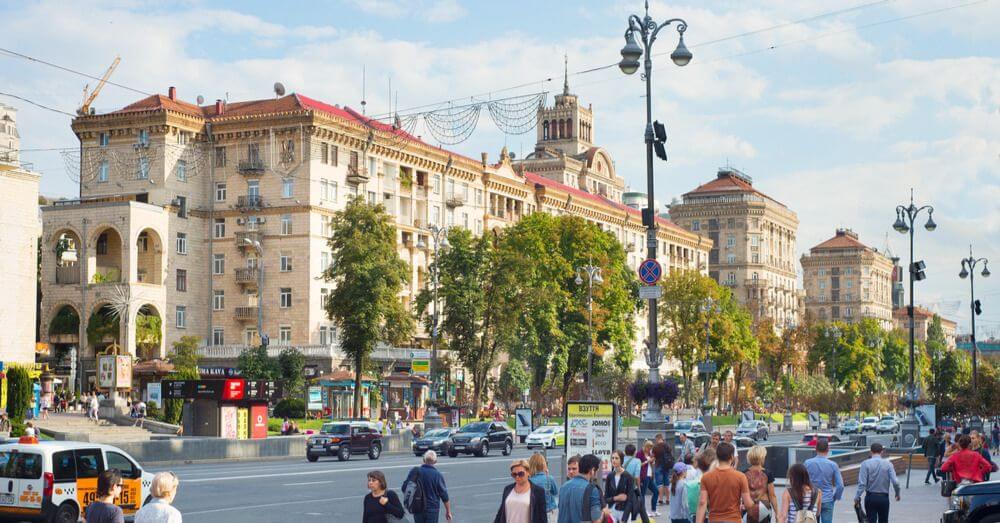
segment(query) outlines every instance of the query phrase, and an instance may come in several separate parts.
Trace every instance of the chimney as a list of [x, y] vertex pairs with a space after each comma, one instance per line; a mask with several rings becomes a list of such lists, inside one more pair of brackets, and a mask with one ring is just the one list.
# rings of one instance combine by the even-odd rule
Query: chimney
[[488, 165], [488, 153], [486, 152], [482, 152], [481, 154], [482, 160], [482, 164], [484, 167]]
[[171, 85], [168, 89], [168, 98], [171, 100], [176, 101], [177, 97], [176, 96], [176, 87], [172, 86]]
[[221, 99], [217, 99], [215, 103], [215, 112], [217, 116], [221, 115], [224, 113], [225, 107], [224, 103]]

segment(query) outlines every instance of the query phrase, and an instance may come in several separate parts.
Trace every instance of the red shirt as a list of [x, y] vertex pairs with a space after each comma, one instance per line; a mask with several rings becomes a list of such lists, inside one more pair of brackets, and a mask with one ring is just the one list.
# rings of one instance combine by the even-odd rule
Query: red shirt
[[967, 479], [977, 483], [983, 481], [984, 475], [992, 469], [992, 465], [977, 452], [970, 449], [963, 449], [949, 457], [941, 467], [942, 471], [953, 473], [954, 479], [957, 482]]

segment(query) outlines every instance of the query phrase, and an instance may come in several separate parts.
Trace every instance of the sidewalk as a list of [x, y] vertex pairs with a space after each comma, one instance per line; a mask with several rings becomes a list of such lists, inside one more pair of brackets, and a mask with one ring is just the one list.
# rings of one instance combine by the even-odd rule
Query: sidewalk
[[[940, 484], [932, 483], [928, 485], [923, 484], [927, 469], [913, 469], [910, 478], [910, 489], [906, 488], [906, 474], [899, 476], [901, 487], [901, 501], [897, 502], [892, 498], [890, 508], [890, 521], [921, 523], [925, 522], [932, 523], [939, 522], [949, 500], [940, 495]], [[853, 506], [853, 501], [856, 490], [856, 485], [851, 485], [846, 489], [842, 500], [836, 504], [834, 521], [851, 522], [857, 521]]]

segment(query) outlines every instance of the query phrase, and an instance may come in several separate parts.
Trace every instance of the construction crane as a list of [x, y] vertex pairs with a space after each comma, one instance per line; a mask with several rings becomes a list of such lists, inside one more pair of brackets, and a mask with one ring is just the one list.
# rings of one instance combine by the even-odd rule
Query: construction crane
[[107, 70], [93, 91], [88, 94], [89, 84], [84, 87], [83, 94], [83, 101], [81, 106], [77, 111], [78, 115], [86, 115], [90, 113], [92, 103], [97, 97], [110, 76], [117, 67], [121, 60], [117, 55], [113, 62]]

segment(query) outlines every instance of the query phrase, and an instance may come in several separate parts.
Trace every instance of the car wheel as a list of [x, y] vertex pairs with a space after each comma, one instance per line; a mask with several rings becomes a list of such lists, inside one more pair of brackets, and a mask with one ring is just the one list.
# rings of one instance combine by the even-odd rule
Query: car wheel
[[511, 440], [507, 440], [504, 447], [503, 454], [504, 456], [508, 456], [511, 454], [512, 450], [512, 445], [513, 447]]
[[457, 453], [455, 450], [451, 449], [450, 448], [447, 454], [450, 458], [454, 458], [457, 457]]
[[555, 441], [554, 439], [550, 439], [545, 446], [550, 449], [554, 449], [555, 447]]
[[378, 444], [373, 444], [369, 450], [368, 455], [369, 459], [373, 460], [377, 460], [380, 456], [381, 452], [381, 446]]
[[58, 507], [58, 508], [52, 519], [52, 523], [77, 523], [79, 516], [79, 511], [73, 503], [69, 502], [65, 502]]
[[316, 462], [318, 459], [318, 455], [311, 454], [307, 454], [307, 460], [310, 462]]
[[339, 461], [345, 461], [349, 460], [351, 456], [351, 452], [349, 447], [343, 446], [339, 449], [337, 457]]
[[488, 442], [483, 442], [477, 452], [478, 457], [484, 457], [488, 456], [489, 452], [489, 446]]

